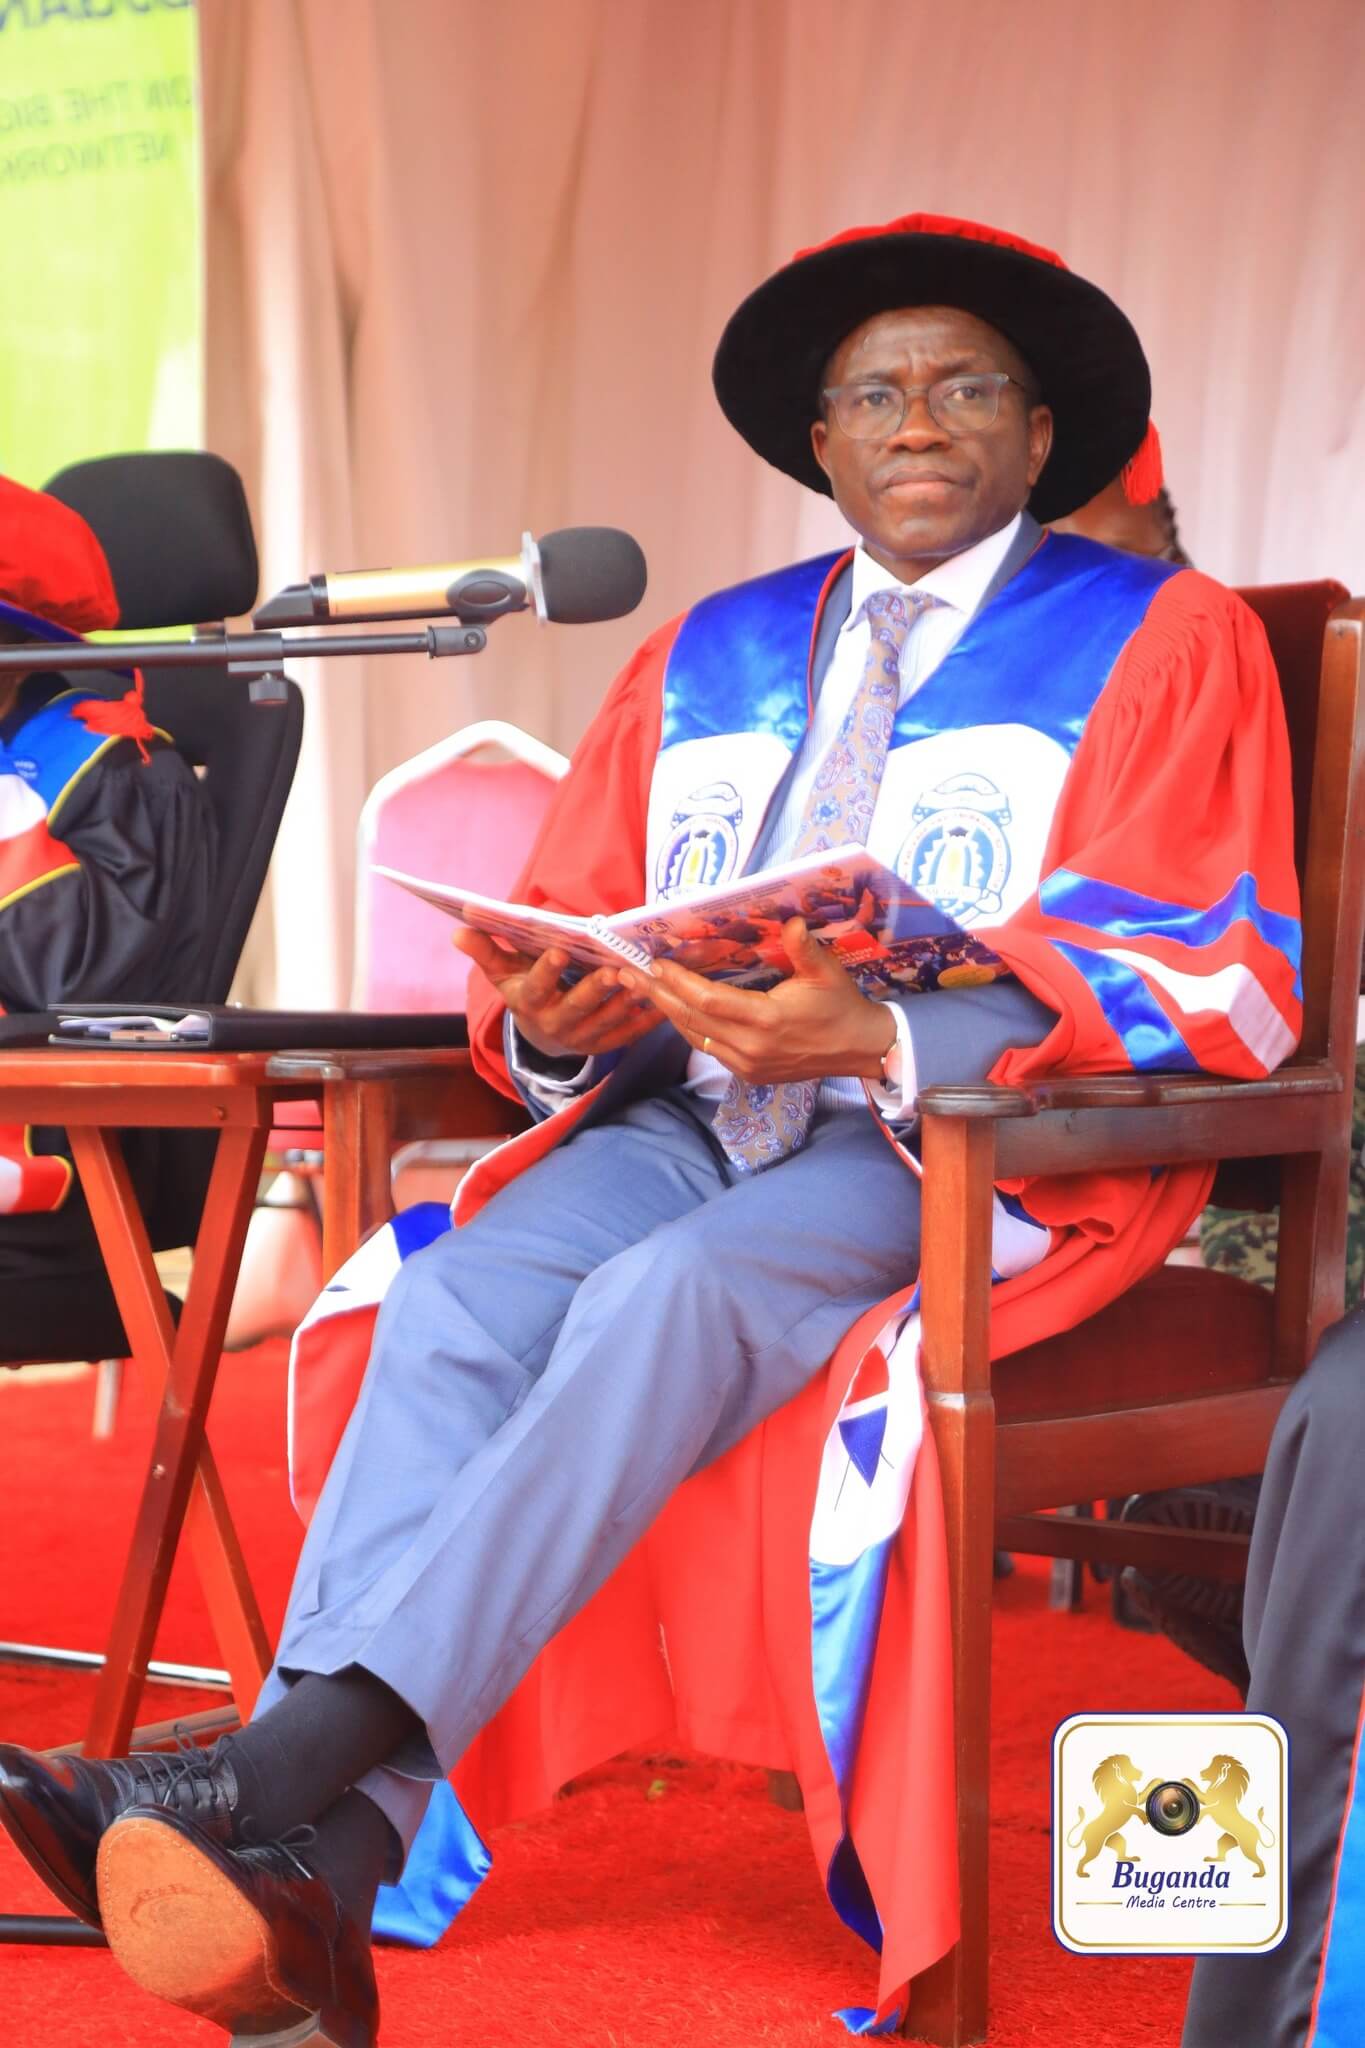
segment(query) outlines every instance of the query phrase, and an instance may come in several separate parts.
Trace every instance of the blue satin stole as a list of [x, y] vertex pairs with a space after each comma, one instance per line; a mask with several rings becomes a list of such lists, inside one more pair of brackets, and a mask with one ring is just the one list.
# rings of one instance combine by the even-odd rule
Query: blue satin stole
[[8, 743], [9, 766], [39, 794], [48, 813], [70, 782], [110, 741], [110, 735], [94, 732], [71, 714], [74, 704], [89, 701], [89, 693], [64, 692], [37, 709], [22, 725]]
[[[893, 748], [948, 730], [1009, 723], [1031, 726], [1056, 740], [1071, 754], [1122, 649], [1143, 620], [1155, 591], [1179, 569], [1175, 564], [1126, 555], [1074, 536], [1050, 534], [1011, 579], [974, 615], [950, 654], [901, 708], [892, 731]], [[687, 615], [671, 651], [665, 673], [661, 750], [684, 741], [752, 732], [770, 732], [794, 753], [808, 726], [808, 666], [822, 592], [841, 554], [819, 557], [727, 589], [702, 601]]]

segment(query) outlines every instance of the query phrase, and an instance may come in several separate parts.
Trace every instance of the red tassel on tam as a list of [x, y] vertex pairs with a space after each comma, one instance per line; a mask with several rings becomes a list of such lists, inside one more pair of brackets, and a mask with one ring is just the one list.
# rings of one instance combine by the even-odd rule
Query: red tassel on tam
[[129, 738], [137, 744], [144, 764], [150, 759], [145, 743], [155, 733], [145, 713], [143, 674], [140, 670], [134, 670], [134, 688], [118, 700], [88, 699], [74, 707], [74, 714], [92, 732], [105, 736]]
[[1124, 466], [1121, 475], [1124, 491], [1128, 502], [1134, 505], [1144, 505], [1156, 499], [1164, 483], [1163, 460], [1159, 435], [1153, 422], [1149, 421], [1144, 439], [1135, 453]]

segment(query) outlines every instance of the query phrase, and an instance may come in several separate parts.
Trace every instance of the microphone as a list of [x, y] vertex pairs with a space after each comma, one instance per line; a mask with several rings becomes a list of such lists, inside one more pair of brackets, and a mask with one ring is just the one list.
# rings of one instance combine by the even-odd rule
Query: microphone
[[625, 531], [608, 527], [575, 527], [549, 533], [538, 542], [525, 533], [520, 555], [421, 567], [313, 575], [306, 583], [287, 586], [254, 612], [253, 623], [259, 629], [343, 621], [382, 621], [453, 614], [466, 623], [483, 623], [533, 606], [542, 622], [593, 623], [622, 616], [637, 608], [646, 588], [647, 567], [639, 544]]

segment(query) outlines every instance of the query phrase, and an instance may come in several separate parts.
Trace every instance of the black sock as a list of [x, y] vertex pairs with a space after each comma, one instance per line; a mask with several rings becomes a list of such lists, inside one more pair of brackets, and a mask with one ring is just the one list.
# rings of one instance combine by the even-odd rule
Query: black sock
[[231, 1764], [240, 1786], [233, 1827], [238, 1840], [268, 1840], [319, 1820], [368, 1770], [386, 1762], [408, 1738], [424, 1733], [420, 1719], [392, 1689], [364, 1669], [352, 1666], [333, 1676], [303, 1675], [280, 1702], [222, 1743], [219, 1751]]
[[329, 1883], [345, 1908], [368, 1936], [370, 1930], [377, 1890], [390, 1876], [390, 1858], [396, 1859], [400, 1849], [398, 1837], [382, 1810], [362, 1793], [353, 1789], [334, 1802], [316, 1822], [314, 1841], [302, 1851], [303, 1859]]

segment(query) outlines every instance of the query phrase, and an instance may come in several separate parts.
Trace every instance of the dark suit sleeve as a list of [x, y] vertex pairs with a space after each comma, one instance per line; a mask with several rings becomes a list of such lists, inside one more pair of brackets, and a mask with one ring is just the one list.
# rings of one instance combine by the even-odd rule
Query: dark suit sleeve
[[595, 1055], [555, 1057], [541, 1053], [518, 1033], [509, 1012], [503, 1014], [504, 1051], [509, 1076], [535, 1122], [540, 1122], [606, 1077], [620, 1061], [621, 1051]]
[[1359, 1511], [1360, 1475], [1365, 1458], [1365, 1310], [1357, 1308], [1327, 1332], [1309, 1369], [1295, 1384], [1275, 1424], [1256, 1512], [1246, 1583], [1243, 1634], [1251, 1673], [1246, 1711], [1275, 1716], [1289, 1732], [1290, 1919], [1283, 1944], [1265, 1955], [1202, 1955], [1194, 1970], [1181, 2048], [1302, 2048], [1310, 2040], [1324, 2048], [1361, 2038], [1359, 1992], [1365, 1936], [1358, 1903], [1365, 1841], [1365, 1779], [1357, 1763], [1365, 1715], [1365, 1519]]

